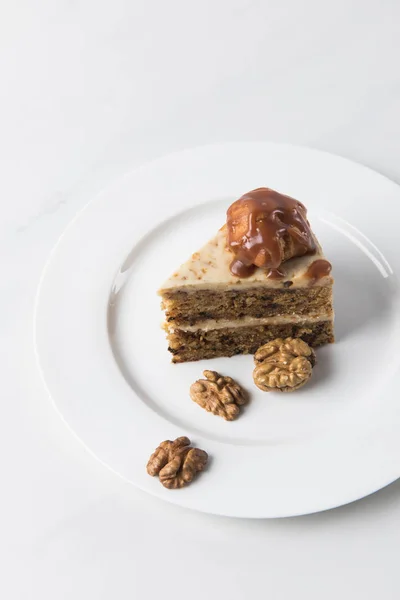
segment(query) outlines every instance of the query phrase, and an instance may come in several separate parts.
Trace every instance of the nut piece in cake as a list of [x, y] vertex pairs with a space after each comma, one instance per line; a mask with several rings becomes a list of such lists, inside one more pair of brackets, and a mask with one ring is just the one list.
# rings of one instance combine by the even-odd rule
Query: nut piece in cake
[[256, 366], [253, 373], [253, 378], [256, 385], [260, 389], [264, 391], [272, 391], [291, 392], [296, 390], [305, 385], [312, 375], [312, 370], [316, 361], [314, 351], [310, 348], [306, 342], [298, 338], [277, 338], [258, 349], [254, 357], [255, 364]]
[[192, 384], [190, 391], [190, 395], [193, 401], [209, 412], [222, 417], [227, 421], [231, 421], [237, 418], [240, 413], [240, 406], [247, 404], [247, 397], [242, 389], [232, 378], [223, 376], [214, 371], [206, 370], [202, 373], [207, 379], [201, 379]]
[[152, 476], [158, 475], [163, 486], [169, 489], [176, 489], [181, 488], [191, 483], [197, 473], [203, 471], [208, 461], [208, 454], [204, 451], [198, 448], [191, 447], [189, 438], [183, 436], [178, 438], [174, 441], [167, 440], [162, 442], [151, 456], [147, 464], [147, 472]]

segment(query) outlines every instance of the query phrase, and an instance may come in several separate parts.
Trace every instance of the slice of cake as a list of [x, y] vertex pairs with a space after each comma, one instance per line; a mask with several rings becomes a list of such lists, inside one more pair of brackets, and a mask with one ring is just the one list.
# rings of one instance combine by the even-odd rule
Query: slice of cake
[[227, 222], [210, 241], [177, 270], [164, 284], [159, 291], [166, 316], [165, 328], [173, 363], [246, 353], [254, 353], [262, 345], [275, 338], [300, 337], [313, 347], [334, 341], [333, 322], [331, 265], [325, 258], [321, 248], [309, 225], [304, 204], [267, 188], [260, 188], [245, 195], [230, 206], [227, 212]]

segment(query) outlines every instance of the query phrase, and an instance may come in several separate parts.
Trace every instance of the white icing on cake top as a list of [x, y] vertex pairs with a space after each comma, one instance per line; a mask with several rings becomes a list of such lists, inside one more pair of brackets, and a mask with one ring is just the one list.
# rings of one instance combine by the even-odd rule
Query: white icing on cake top
[[[238, 278], [232, 274], [229, 267], [232, 260], [232, 254], [226, 243], [226, 230], [223, 226], [217, 234], [178, 269], [170, 277], [160, 288], [159, 293], [182, 289], [186, 291], [195, 291], [199, 289], [242, 289], [260, 286], [281, 289], [291, 289], [313, 285], [324, 286], [333, 284], [332, 276], [326, 276], [314, 283], [306, 275], [308, 268], [314, 261], [325, 258], [320, 246], [316, 239], [317, 249], [316, 254], [293, 258], [282, 264], [280, 268], [284, 273], [284, 277], [278, 280], [267, 277], [268, 270], [258, 268], [249, 278]], [[286, 282], [292, 282], [291, 286]]]

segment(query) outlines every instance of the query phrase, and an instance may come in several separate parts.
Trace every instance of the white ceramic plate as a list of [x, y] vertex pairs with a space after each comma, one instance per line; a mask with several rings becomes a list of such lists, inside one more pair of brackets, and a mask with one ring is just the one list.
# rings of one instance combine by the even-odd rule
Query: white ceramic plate
[[[168, 156], [134, 171], [86, 207], [62, 236], [49, 261], [40, 286], [36, 316], [36, 342], [41, 371], [56, 407], [80, 440], [106, 466], [141, 488], [176, 504], [216, 514], [244, 517], [279, 517], [320, 511], [356, 500], [379, 489], [400, 476], [399, 327], [399, 253], [400, 188], [373, 171], [340, 158], [308, 149], [270, 143], [250, 143], [203, 147]], [[243, 192], [266, 185], [298, 198], [308, 206], [310, 221], [334, 267], [337, 344], [317, 350], [318, 362], [311, 382], [302, 390], [288, 395], [261, 393], [252, 383], [252, 356], [241, 356], [172, 366], [161, 324], [160, 300], [155, 293], [161, 282], [224, 223], [226, 207]], [[187, 434], [196, 445], [206, 450], [211, 458], [209, 468], [188, 489], [166, 491], [156, 478], [148, 477], [145, 467], [149, 455], [161, 440]], [[189, 399], [188, 389], [207, 367], [235, 377], [251, 394], [251, 402], [237, 421], [229, 423], [206, 412]]]

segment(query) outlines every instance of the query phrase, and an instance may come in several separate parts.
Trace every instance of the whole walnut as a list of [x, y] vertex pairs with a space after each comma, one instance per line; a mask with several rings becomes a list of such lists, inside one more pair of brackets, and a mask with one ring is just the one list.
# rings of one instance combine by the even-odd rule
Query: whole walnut
[[159, 475], [159, 479], [163, 486], [169, 489], [175, 489], [180, 488], [191, 483], [197, 473], [203, 471], [208, 461], [208, 454], [204, 451], [198, 448], [191, 447], [189, 438], [184, 436], [178, 438], [174, 441], [167, 440], [162, 442], [151, 456], [147, 464], [147, 472], [152, 476]]
[[201, 379], [192, 384], [190, 391], [190, 395], [193, 401], [198, 404], [207, 411], [222, 417], [227, 421], [231, 421], [237, 418], [240, 413], [240, 406], [247, 404], [247, 397], [241, 387], [231, 378], [226, 376], [222, 376], [215, 371], [205, 370], [203, 373], [206, 379]]
[[274, 391], [289, 392], [297, 390], [301, 387], [310, 379], [315, 361], [315, 352], [303, 340], [296, 338], [277, 338], [258, 349], [254, 357], [255, 367], [253, 374], [253, 378], [256, 385], [263, 391]]

